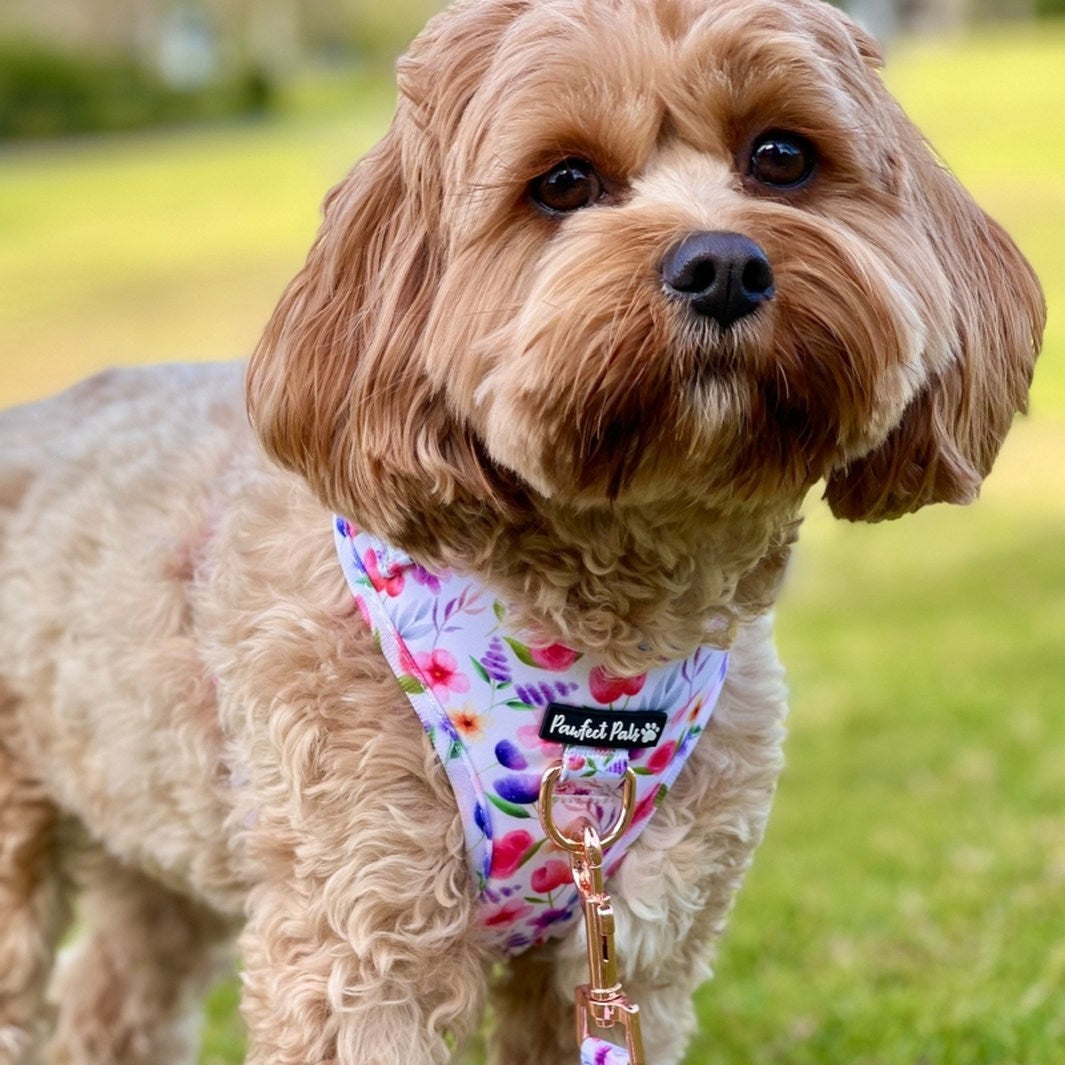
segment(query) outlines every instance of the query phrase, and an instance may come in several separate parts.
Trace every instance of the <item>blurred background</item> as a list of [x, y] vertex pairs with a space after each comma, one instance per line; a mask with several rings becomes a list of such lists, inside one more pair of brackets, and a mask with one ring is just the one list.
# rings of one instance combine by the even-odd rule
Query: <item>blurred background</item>
[[[724, 941], [716, 979], [699, 994], [703, 1031], [689, 1065], [1061, 1065], [1065, 1045], [1065, 316], [1065, 0], [856, 0], [852, 10], [888, 45], [887, 83], [981, 203], [1010, 230], [1044, 279], [1051, 317], [1028, 418], [1019, 421], [980, 502], [969, 508], [935, 508], [898, 523], [865, 528], [833, 522], [815, 497], [778, 615], [780, 646], [793, 680], [789, 762], [768, 834]], [[390, 64], [438, 3], [418, 0], [4, 0], [0, 10], [0, 405], [32, 400], [106, 365], [245, 356], [314, 236], [322, 195], [384, 131], [394, 101]], [[242, 1037], [230, 981], [210, 1001], [202, 1065], [240, 1062]]]

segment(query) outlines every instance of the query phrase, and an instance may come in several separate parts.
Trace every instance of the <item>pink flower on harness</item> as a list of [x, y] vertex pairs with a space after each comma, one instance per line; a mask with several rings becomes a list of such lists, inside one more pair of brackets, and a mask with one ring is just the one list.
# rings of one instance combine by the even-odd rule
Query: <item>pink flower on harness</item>
[[379, 568], [377, 554], [374, 549], [370, 549], [365, 554], [363, 561], [364, 568], [375, 590], [382, 592], [393, 598], [399, 596], [404, 588], [405, 580], [403, 570], [399, 569], [389, 573], [387, 577], [382, 574]]
[[589, 678], [589, 686], [593, 697], [597, 702], [608, 705], [613, 703], [625, 695], [632, 696], [638, 694], [642, 689], [646, 680], [646, 675], [622, 678], [613, 676], [601, 666], [597, 666], [591, 670]]
[[494, 927], [512, 924], [533, 913], [535, 907], [518, 899], [508, 901], [500, 906], [487, 912], [484, 917], [482, 923], [487, 927]]
[[430, 652], [421, 652], [414, 655], [415, 662], [427, 685], [439, 701], [446, 701], [452, 693], [464, 693], [470, 691], [470, 682], [469, 677], [458, 671], [458, 663], [454, 656], [445, 649], [437, 648]]
[[493, 849], [491, 871], [491, 876], [505, 879], [513, 875], [535, 843], [533, 836], [526, 830], [514, 830], [497, 840]]
[[569, 862], [556, 859], [553, 859], [534, 871], [531, 880], [532, 888], [540, 894], [548, 894], [563, 885], [567, 885], [572, 882], [573, 876]]

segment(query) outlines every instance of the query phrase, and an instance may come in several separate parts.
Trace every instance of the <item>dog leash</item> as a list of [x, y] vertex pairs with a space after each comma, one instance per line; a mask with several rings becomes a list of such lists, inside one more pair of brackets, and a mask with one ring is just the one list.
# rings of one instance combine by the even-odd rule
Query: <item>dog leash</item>
[[[580, 818], [572, 836], [561, 829], [553, 816], [555, 787], [563, 773], [562, 764], [549, 767], [543, 775], [538, 806], [541, 821], [546, 835], [568, 854], [574, 882], [578, 891], [586, 930], [589, 982], [576, 988], [576, 1023], [581, 1065], [646, 1065], [641, 1035], [639, 1007], [626, 995], [618, 975], [614, 933], [614, 915], [603, 872], [603, 851], [619, 839], [631, 825], [636, 803], [636, 777], [632, 768], [627, 768], [621, 785], [620, 810], [616, 823], [603, 837], [589, 818]], [[597, 1036], [594, 1032], [608, 1032], [620, 1027], [624, 1038], [624, 1047]]]

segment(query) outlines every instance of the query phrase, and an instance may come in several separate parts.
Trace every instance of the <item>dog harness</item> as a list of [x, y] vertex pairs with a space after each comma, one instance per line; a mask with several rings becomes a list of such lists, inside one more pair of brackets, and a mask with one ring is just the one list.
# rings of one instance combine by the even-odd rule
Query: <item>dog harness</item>
[[524, 634], [508, 626], [506, 606], [486, 587], [457, 572], [432, 573], [341, 517], [335, 520], [335, 536], [340, 562], [359, 609], [447, 771], [462, 819], [469, 862], [480, 903], [480, 923], [487, 942], [502, 953], [513, 954], [561, 934], [580, 914], [579, 896], [566, 853], [545, 835], [536, 812], [542, 777], [553, 764], [561, 767], [555, 792], [556, 818], [585, 818], [602, 827], [614, 820], [622, 778], [635, 776], [635, 812], [631, 824], [603, 858], [604, 875], [612, 874], [676, 778], [712, 714], [726, 675], [727, 652], [703, 647], [685, 660], [665, 664], [637, 677], [615, 678], [590, 654], [581, 654], [561, 645], [533, 646]]

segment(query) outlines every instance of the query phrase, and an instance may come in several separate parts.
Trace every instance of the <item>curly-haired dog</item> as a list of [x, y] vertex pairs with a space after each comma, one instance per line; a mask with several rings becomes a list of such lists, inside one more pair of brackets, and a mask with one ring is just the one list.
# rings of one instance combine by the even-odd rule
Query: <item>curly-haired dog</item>
[[[427, 569], [473, 575], [505, 604], [533, 647], [566, 646], [626, 678], [710, 644], [730, 647], [729, 675], [703, 738], [612, 882], [627, 986], [642, 1008], [654, 1065], [679, 1062], [695, 1022], [688, 995], [707, 975], [713, 946], [763, 829], [780, 763], [784, 692], [767, 620], [805, 493], [822, 477], [835, 514], [871, 521], [974, 497], [1027, 390], [1045, 315], [1040, 289], [1023, 257], [939, 163], [880, 83], [876, 46], [833, 8], [809, 0], [464, 0], [431, 23], [400, 64], [398, 114], [383, 140], [328, 197], [320, 236], [269, 325], [247, 373], [248, 429], [238, 365], [110, 373], [0, 419], [0, 1061], [165, 1065], [192, 1060], [194, 1003], [237, 930], [252, 1064], [425, 1065], [446, 1061], [494, 1000], [493, 1061], [560, 1065], [573, 1059], [569, 997], [582, 972], [579, 930], [516, 957], [502, 975], [483, 937], [455, 799], [446, 774], [354, 603], [334, 552], [331, 512], [350, 518]], [[44, 993], [75, 890], [82, 935], [57, 971], [58, 1014], [48, 1018]]]

